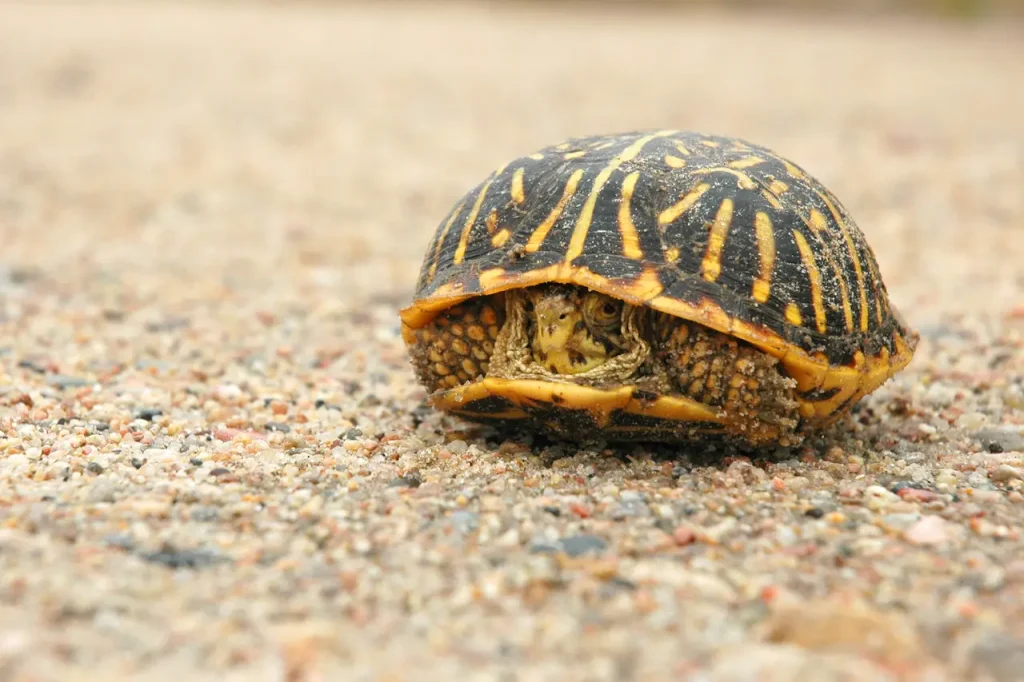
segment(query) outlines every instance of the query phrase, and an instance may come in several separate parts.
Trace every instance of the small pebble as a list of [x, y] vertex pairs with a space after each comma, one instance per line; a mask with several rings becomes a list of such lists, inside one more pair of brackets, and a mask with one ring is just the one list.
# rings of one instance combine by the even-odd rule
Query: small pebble
[[999, 465], [990, 475], [991, 480], [998, 482], [1005, 482], [1015, 480], [1024, 479], [1024, 469], [1019, 468], [1007, 465]]
[[948, 522], [937, 516], [929, 515], [923, 517], [904, 531], [903, 537], [909, 542], [916, 545], [937, 545], [946, 543], [949, 539]]
[[590, 553], [601, 553], [608, 547], [607, 542], [602, 538], [592, 535], [577, 535], [568, 537], [562, 539], [559, 544], [562, 550], [571, 557], [575, 557]]

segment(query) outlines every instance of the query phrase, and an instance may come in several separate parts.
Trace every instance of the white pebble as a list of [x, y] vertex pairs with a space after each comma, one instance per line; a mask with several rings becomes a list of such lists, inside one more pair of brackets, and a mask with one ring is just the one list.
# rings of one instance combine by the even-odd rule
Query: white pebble
[[874, 511], [882, 510], [900, 499], [897, 495], [883, 487], [878, 485], [873, 485], [866, 488], [864, 492], [865, 506]]
[[986, 424], [988, 422], [986, 415], [978, 412], [970, 412], [962, 415], [957, 419], [956, 424], [959, 428], [971, 431], [977, 430]]

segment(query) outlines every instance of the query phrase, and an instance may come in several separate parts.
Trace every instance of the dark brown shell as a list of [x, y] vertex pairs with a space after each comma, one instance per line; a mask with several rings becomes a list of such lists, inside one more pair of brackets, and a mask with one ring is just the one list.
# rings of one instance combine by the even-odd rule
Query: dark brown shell
[[510, 161], [464, 195], [441, 222], [424, 258], [413, 305], [402, 313], [406, 326], [416, 327], [440, 309], [470, 296], [552, 281], [576, 283], [703, 324], [741, 338], [780, 358], [810, 402], [823, 402], [815, 412], [829, 412], [842, 404], [874, 389], [910, 361], [918, 339], [890, 304], [875, 258], [860, 229], [837, 198], [801, 167], [763, 147], [741, 140], [682, 131], [638, 132], [574, 139]]

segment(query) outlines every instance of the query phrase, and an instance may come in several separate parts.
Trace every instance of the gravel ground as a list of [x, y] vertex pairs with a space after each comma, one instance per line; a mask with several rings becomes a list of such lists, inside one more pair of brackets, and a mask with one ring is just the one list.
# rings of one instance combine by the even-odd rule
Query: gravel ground
[[[97, 680], [663, 680], [712, 681], [1019, 680], [1024, 666], [1024, 126], [1024, 43], [1020, 26], [826, 23], [749, 16], [534, 14], [469, 6], [173, 5], [24, 3], [0, 5], [0, 680], [14, 682]], [[745, 136], [797, 159], [842, 196], [875, 249], [892, 298], [923, 337], [911, 367], [865, 400], [845, 424], [797, 450], [748, 459], [722, 451], [594, 447], [501, 439], [425, 409], [398, 334], [397, 309], [408, 301], [424, 246], [450, 202], [505, 159], [570, 135], [669, 126]]]

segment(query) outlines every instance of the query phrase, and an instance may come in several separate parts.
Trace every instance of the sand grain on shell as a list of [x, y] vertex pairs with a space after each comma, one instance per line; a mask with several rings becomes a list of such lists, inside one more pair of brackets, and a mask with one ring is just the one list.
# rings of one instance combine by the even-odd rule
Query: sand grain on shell
[[[270, 6], [6, 3], [0, 9], [0, 640], [0, 676], [7, 680], [661, 680], [1014, 680], [1024, 657], [1024, 239], [1023, 43], [1016, 26], [785, 21], [752, 17], [530, 14], [470, 7]], [[821, 177], [857, 217], [878, 257], [891, 296], [923, 338], [912, 367], [867, 399], [839, 431], [780, 458], [750, 461], [719, 452], [597, 448], [498, 440], [425, 410], [398, 334], [396, 310], [409, 299], [423, 248], [451, 202], [502, 161], [568, 135], [666, 125], [739, 135], [773, 146]]]

